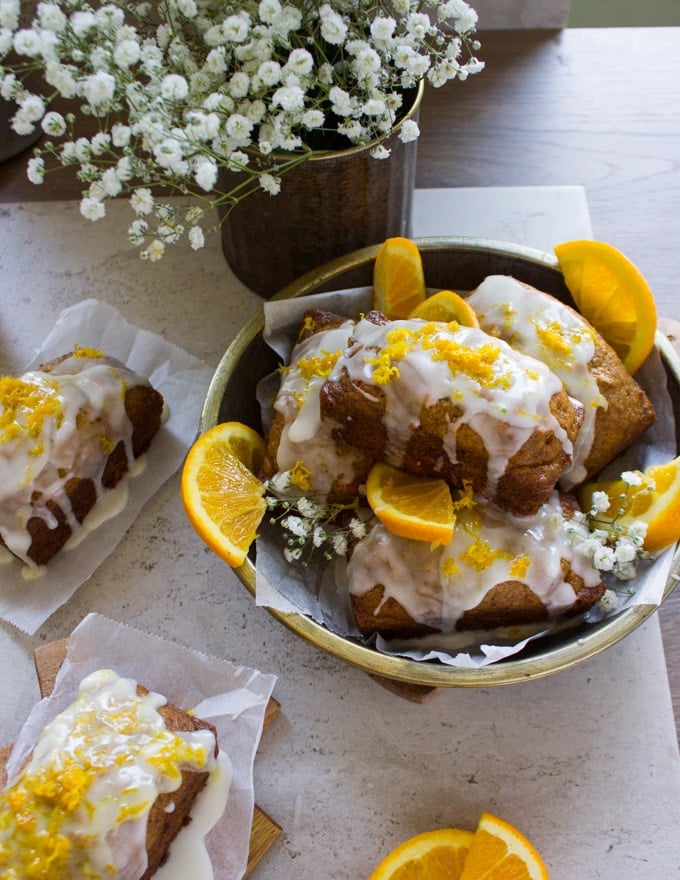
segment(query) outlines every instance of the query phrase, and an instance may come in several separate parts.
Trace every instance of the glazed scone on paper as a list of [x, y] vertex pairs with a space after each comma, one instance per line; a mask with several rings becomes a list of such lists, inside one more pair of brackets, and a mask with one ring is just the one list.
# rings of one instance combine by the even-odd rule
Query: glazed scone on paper
[[188, 822], [197, 799], [211, 779], [222, 773], [223, 810], [230, 778], [228, 762], [219, 752], [215, 726], [167, 703], [164, 697], [107, 668], [91, 673], [81, 683], [76, 700], [44, 728], [23, 766], [0, 795], [0, 877], [4, 880], [33, 877], [67, 880], [149, 880], [172, 853], [171, 846], [184, 825]]
[[653, 406], [639, 384], [629, 375], [614, 350], [581, 315], [555, 298], [509, 276], [488, 276], [468, 298], [483, 330], [506, 341], [514, 348], [546, 363], [562, 382], [568, 394], [582, 406], [583, 421], [574, 445], [573, 463], [561, 474], [560, 485], [567, 491], [595, 475], [639, 438], [655, 419]]
[[75, 544], [99, 523], [115, 513], [125, 502], [126, 483], [140, 456], [148, 450], [164, 419], [164, 397], [145, 378], [98, 349], [78, 348], [17, 378], [0, 377], [0, 543], [29, 567], [45, 566], [64, 546]]
[[289, 366], [285, 367], [274, 407], [276, 415], [269, 436], [268, 476], [290, 469], [300, 460], [311, 473], [312, 491], [321, 494], [355, 494], [374, 461], [383, 461], [416, 475], [441, 477], [457, 488], [469, 481], [476, 491], [514, 514], [528, 515], [536, 512], [548, 499], [564, 468], [570, 464], [580, 420], [561, 382], [546, 365], [475, 328], [417, 320], [387, 320], [381, 313], [371, 312], [356, 322], [338, 320], [308, 312]]

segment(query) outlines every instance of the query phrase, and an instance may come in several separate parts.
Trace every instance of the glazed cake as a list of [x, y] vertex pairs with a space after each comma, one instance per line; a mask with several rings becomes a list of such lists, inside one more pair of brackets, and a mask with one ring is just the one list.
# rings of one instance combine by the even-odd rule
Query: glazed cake
[[86, 517], [96, 508], [100, 520], [116, 512], [115, 504], [123, 504], [126, 479], [138, 457], [147, 451], [160, 427], [164, 410], [163, 396], [146, 379], [99, 350], [79, 348], [20, 377], [0, 377], [0, 542], [15, 556], [31, 567], [46, 565], [68, 542], [74, 543], [87, 533]]
[[6, 880], [28, 876], [93, 880], [115, 877], [119, 880], [149, 880], [167, 857], [172, 842], [188, 819], [194, 803], [216, 765], [218, 749], [214, 726], [166, 703], [165, 698], [110, 670], [99, 670], [83, 679], [76, 700], [44, 729], [20, 771], [0, 795], [0, 877]]
[[558, 300], [509, 276], [488, 276], [468, 298], [483, 330], [506, 341], [514, 348], [546, 363], [562, 382], [566, 391], [582, 407], [583, 419], [574, 445], [573, 462], [562, 474], [559, 485], [568, 490], [595, 475], [640, 437], [655, 419], [653, 406], [640, 386], [628, 373], [612, 348], [582, 316]]
[[373, 311], [357, 322], [349, 322], [323, 315], [308, 314], [289, 366], [284, 371], [274, 407], [276, 413], [268, 442], [268, 474], [285, 471], [301, 460], [311, 473], [312, 491], [322, 494], [355, 494], [374, 461], [383, 461], [414, 474], [441, 477], [455, 487], [470, 482], [476, 491], [514, 514], [531, 515], [547, 500], [564, 468], [570, 464], [580, 420], [558, 377], [544, 364], [477, 329], [419, 320], [388, 321], [381, 313]]
[[470, 499], [470, 504], [458, 514], [454, 536], [449, 545], [433, 547], [427, 543], [396, 536], [379, 523], [355, 546], [348, 564], [347, 579], [353, 613], [361, 633], [367, 637], [379, 632], [387, 638], [411, 638], [437, 632], [445, 633], [529, 624], [587, 610], [604, 595], [604, 587], [590, 559], [572, 546], [567, 529], [572, 500], [554, 495], [531, 517], [513, 517], [483, 499]]

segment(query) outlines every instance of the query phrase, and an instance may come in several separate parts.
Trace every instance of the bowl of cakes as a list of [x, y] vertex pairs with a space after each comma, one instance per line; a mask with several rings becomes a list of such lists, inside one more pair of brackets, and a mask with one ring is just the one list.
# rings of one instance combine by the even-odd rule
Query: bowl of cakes
[[[680, 408], [680, 358], [656, 327], [653, 297], [626, 258], [605, 244], [578, 242], [556, 248], [557, 256], [506, 243], [460, 238], [394, 239], [347, 255], [299, 278], [266, 304], [235, 337], [214, 374], [202, 410], [200, 436], [225, 423], [239, 425], [259, 440], [248, 464], [259, 487], [257, 536], [236, 572], [243, 584], [277, 620], [317, 647], [378, 677], [425, 686], [485, 686], [523, 681], [567, 669], [618, 642], [650, 616], [673, 590], [680, 567], [673, 512], [680, 504], [680, 466], [675, 429]], [[582, 265], [610, 267], [600, 286], [631, 279], [614, 317]]]

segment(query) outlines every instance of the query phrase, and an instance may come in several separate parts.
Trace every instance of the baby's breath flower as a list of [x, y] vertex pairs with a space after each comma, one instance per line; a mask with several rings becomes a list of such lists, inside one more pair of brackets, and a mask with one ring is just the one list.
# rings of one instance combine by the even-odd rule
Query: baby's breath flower
[[200, 226], [192, 226], [189, 231], [188, 235], [190, 244], [193, 250], [197, 250], [203, 248], [205, 244], [205, 238], [204, 233]]
[[29, 181], [35, 184], [40, 184], [44, 182], [45, 168], [43, 159], [39, 157], [34, 157], [29, 160], [27, 167], [27, 174]]
[[80, 212], [83, 217], [90, 220], [95, 221], [104, 217], [106, 210], [103, 201], [85, 196], [80, 203]]
[[635, 471], [626, 471], [621, 474], [621, 480], [627, 485], [631, 487], [638, 486], [642, 485], [642, 481], [640, 473]]
[[[200, 0], [92, 4], [89, 0], [45, 0], [28, 6], [24, 18], [19, 0], [0, 0], [0, 96], [17, 104], [11, 123], [17, 134], [31, 134], [39, 126], [51, 139], [41, 143], [29, 171], [30, 180], [41, 183], [49, 162], [74, 166], [83, 186], [83, 213], [93, 219], [103, 216], [107, 199], [126, 194], [136, 215], [148, 217], [143, 236], [137, 224], [132, 235], [146, 260], [159, 260], [166, 244], [188, 234], [192, 247], [203, 245], [203, 233], [196, 224], [216, 207], [233, 205], [259, 189], [275, 196], [285, 185], [285, 172], [321, 151], [380, 141], [394, 130], [404, 112], [404, 91], [426, 80], [435, 86], [476, 73], [483, 66], [474, 55], [480, 46], [473, 36], [478, 16], [464, 0], [449, 0], [424, 7], [420, 0], [393, 0], [387, 5], [367, 0], [329, 0], [318, 5], [294, 0], [263, 0], [249, 4], [215, 4]], [[174, 194], [195, 195], [200, 215], [191, 223], [167, 223], [153, 199], [138, 195], [159, 185]], [[50, 102], [59, 97], [78, 101], [79, 112], [95, 123], [99, 131], [84, 138], [77, 129], [77, 120], [51, 111]], [[399, 137], [405, 144], [419, 137], [418, 123], [409, 119], [400, 126]], [[45, 92], [26, 89], [23, 81], [29, 69], [38, 71]], [[389, 150], [381, 142], [371, 152], [376, 159], [388, 157]]]

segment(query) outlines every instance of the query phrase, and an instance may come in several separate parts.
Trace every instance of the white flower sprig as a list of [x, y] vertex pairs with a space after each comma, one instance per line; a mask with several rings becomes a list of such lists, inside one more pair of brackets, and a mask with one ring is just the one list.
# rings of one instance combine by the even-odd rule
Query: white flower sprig
[[289, 471], [281, 472], [265, 483], [267, 494], [265, 498], [270, 513], [269, 523], [280, 525], [284, 531], [284, 557], [288, 563], [299, 562], [306, 567], [316, 550], [320, 550], [327, 561], [336, 556], [347, 556], [351, 541], [358, 541], [367, 534], [368, 524], [360, 509], [360, 501], [358, 497], [346, 503], [337, 503], [313, 499], [301, 493], [309, 489], [309, 471], [299, 462]]
[[[38, 3], [35, 17], [28, 27], [21, 20], [20, 0], [0, 0], [0, 95], [18, 105], [12, 126], [18, 134], [29, 134], [39, 125], [48, 139], [38, 147], [27, 168], [30, 181], [40, 184], [48, 172], [48, 161], [75, 168], [83, 185], [82, 214], [93, 221], [105, 216], [108, 199], [127, 194], [136, 216], [128, 235], [148, 260], [160, 259], [166, 246], [187, 235], [194, 249], [202, 247], [205, 235], [201, 224], [216, 205], [226, 211], [258, 189], [276, 196], [287, 171], [314, 155], [344, 146], [376, 142], [372, 153], [378, 160], [389, 154], [380, 140], [394, 129], [403, 111], [404, 92], [416, 88], [423, 78], [436, 88], [452, 80], [463, 80], [484, 68], [474, 55], [480, 45], [473, 37], [478, 15], [464, 0], [441, 0], [427, 4], [418, 0], [333, 0], [327, 2], [268, 0], [234, 3], [223, 0], [160, 0], [156, 2], [57, 0]], [[157, 190], [195, 197], [191, 209], [175, 210], [151, 194]], [[400, 127], [399, 137], [406, 142], [419, 137], [417, 122], [409, 119]], [[82, 133], [82, 116], [88, 117], [97, 133]]]
[[[640, 519], [624, 525], [621, 520], [628, 508], [628, 493], [632, 487], [640, 487], [642, 482], [639, 472], [627, 471], [621, 474], [621, 479], [627, 488], [618, 498], [612, 498], [604, 491], [593, 492], [590, 511], [578, 512], [569, 520], [568, 529], [572, 542], [591, 559], [594, 567], [604, 573], [610, 573], [620, 581], [631, 581], [637, 574], [636, 561], [650, 557], [643, 548], [648, 525]], [[640, 491], [652, 493], [656, 488], [651, 479]], [[614, 504], [613, 517], [609, 514]]]

